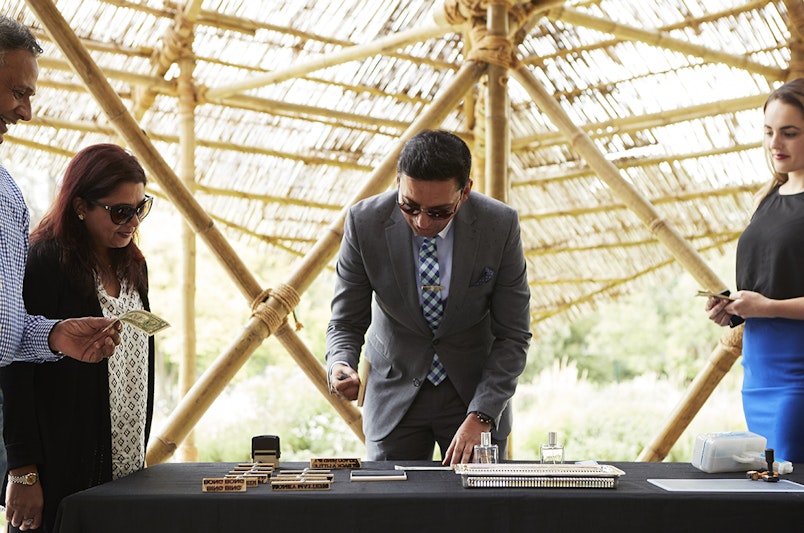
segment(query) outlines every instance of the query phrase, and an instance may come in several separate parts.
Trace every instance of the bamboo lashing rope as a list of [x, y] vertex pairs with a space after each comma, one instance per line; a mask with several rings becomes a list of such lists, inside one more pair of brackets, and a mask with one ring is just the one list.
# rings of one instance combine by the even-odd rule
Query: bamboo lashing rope
[[464, 1], [460, 0], [445, 0], [443, 6], [443, 13], [446, 19], [447, 24], [454, 26], [458, 26], [467, 22], [468, 18], [462, 13], [461, 8]]
[[[491, 35], [484, 21], [487, 6], [502, 5], [510, 7], [518, 3], [513, 0], [446, 0], [442, 8], [448, 24], [457, 26], [471, 21], [472, 25], [469, 30], [472, 47], [467, 55], [467, 59], [513, 69], [517, 63], [511, 40], [506, 35]], [[515, 19], [519, 20], [524, 16], [520, 13]], [[513, 11], [509, 9], [509, 14]]]
[[[520, 12], [525, 12], [539, 10], [529, 0], [444, 0], [441, 10], [447, 24], [454, 26], [459, 26], [474, 19], [483, 19], [486, 15], [487, 7], [495, 5], [504, 5], [508, 7], [510, 12], [517, 10], [509, 8], [519, 8], [516, 17], [519, 18], [523, 16]], [[527, 4], [527, 7], [523, 8], [518, 4]]]
[[[261, 292], [254, 300], [252, 304], [252, 316], [260, 319], [265, 323], [269, 331], [269, 335], [275, 333], [282, 325], [286, 320], [287, 314], [293, 314], [296, 332], [300, 330], [304, 327], [296, 318], [295, 309], [298, 305], [300, 301], [300, 295], [292, 286], [285, 284], [281, 284], [275, 289], [267, 289]], [[272, 297], [278, 301], [285, 310], [285, 314], [281, 314], [267, 304], [267, 300]]]
[[[152, 66], [151, 75], [158, 78], [163, 78], [170, 68], [182, 55], [185, 49], [192, 51], [191, 45], [194, 35], [194, 26], [193, 22], [197, 16], [202, 0], [192, 0], [184, 4], [185, 11], [180, 11], [175, 15], [174, 26], [167, 29], [161, 49], [154, 49], [150, 59]], [[134, 93], [135, 97], [132, 114], [139, 122], [145, 113], [155, 103], [156, 93], [152, 86], [136, 86]]]
[[490, 35], [485, 28], [475, 24], [471, 31], [475, 45], [468, 55], [468, 59], [476, 61], [488, 63], [510, 69], [516, 68], [519, 62], [514, 53], [513, 45], [510, 39], [506, 36]]
[[318, 70], [330, 67], [350, 61], [362, 59], [434, 37], [439, 37], [448, 32], [451, 28], [439, 26], [437, 18], [432, 25], [405, 31], [396, 32], [368, 44], [351, 46], [310, 59], [298, 62], [284, 69], [238, 81], [226, 86], [207, 88], [204, 96], [210, 101], [224, 101], [228, 98], [239, 93], [303, 76]]

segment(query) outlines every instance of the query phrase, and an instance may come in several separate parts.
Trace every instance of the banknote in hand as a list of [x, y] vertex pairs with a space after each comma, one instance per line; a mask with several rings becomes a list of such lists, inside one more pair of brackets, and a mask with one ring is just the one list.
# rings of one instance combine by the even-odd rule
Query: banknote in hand
[[151, 336], [157, 332], [170, 326], [168, 322], [154, 314], [144, 310], [131, 310], [118, 317], [119, 321], [127, 323]]

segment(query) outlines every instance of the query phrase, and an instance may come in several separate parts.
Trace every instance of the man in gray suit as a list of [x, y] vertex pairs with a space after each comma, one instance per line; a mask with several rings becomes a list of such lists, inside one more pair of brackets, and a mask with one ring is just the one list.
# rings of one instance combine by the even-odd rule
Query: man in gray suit
[[362, 344], [371, 367], [366, 382], [363, 422], [368, 460], [433, 460], [434, 443], [438, 443], [444, 464], [471, 463], [474, 446], [480, 443], [480, 433], [490, 430], [503, 458], [511, 424], [510, 402], [525, 364], [530, 338], [529, 290], [517, 214], [511, 207], [478, 193], [471, 193], [471, 153], [462, 139], [444, 131], [422, 131], [405, 144], [398, 162], [397, 189], [361, 201], [349, 210], [337, 265], [337, 277], [327, 338], [328, 379], [333, 393], [346, 400], [356, 400], [361, 383], [357, 370]]

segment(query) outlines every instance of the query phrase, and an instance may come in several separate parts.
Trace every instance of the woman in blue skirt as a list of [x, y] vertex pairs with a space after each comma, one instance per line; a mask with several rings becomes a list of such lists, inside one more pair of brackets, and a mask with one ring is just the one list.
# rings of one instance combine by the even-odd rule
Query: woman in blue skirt
[[736, 258], [736, 281], [738, 291], [733, 294], [734, 301], [709, 298], [706, 305], [710, 319], [722, 326], [739, 324], [745, 318], [742, 362], [744, 369], [742, 395], [744, 412], [749, 430], [767, 438], [767, 446], [774, 449], [777, 459], [804, 463], [804, 79], [796, 79], [781, 86], [770, 95], [764, 106], [764, 144], [773, 172], [773, 179], [758, 193], [756, 210], [738, 242]]

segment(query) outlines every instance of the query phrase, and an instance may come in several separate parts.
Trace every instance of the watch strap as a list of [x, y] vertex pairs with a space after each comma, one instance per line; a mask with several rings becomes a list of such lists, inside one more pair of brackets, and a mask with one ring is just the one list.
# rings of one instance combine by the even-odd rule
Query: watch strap
[[493, 429], [494, 425], [494, 418], [489, 415], [486, 414], [479, 411], [473, 411], [473, 413], [482, 423], [489, 424]]
[[25, 474], [17, 476], [9, 474], [8, 477], [8, 481], [12, 483], [23, 485], [33, 485], [37, 483], [38, 479], [38, 472], [30, 472]]

